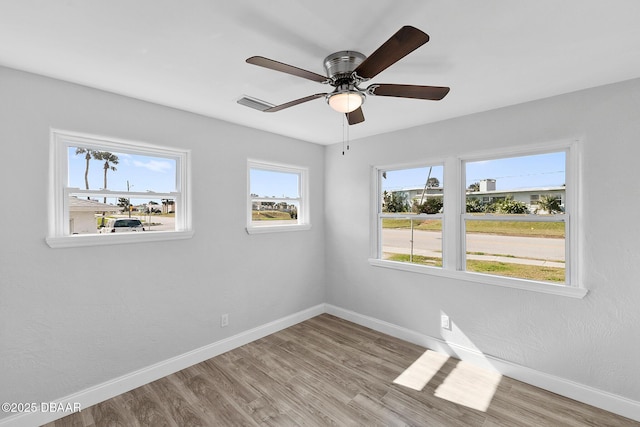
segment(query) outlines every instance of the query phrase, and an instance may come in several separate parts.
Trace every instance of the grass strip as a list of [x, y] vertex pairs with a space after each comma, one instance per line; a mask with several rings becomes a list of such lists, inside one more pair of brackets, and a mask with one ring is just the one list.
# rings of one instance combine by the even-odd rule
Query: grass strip
[[[537, 266], [512, 263], [506, 263], [493, 261], [467, 260], [466, 271], [538, 281], [558, 283], [564, 283], [565, 277], [565, 269], [557, 267]], [[409, 254], [385, 253], [385, 260], [410, 263], [435, 267], [442, 267], [442, 258], [428, 257], [420, 255], [414, 255], [411, 262]]]
[[[554, 238], [565, 238], [565, 224], [562, 222], [547, 222], [509, 221], [492, 221], [468, 220], [466, 223], [466, 231], [469, 233], [478, 233], [511, 236], [539, 237]], [[442, 231], [442, 220], [417, 220], [393, 218], [384, 218], [382, 223], [383, 228], [394, 229], [410, 229], [412, 220], [414, 223], [414, 230]]]

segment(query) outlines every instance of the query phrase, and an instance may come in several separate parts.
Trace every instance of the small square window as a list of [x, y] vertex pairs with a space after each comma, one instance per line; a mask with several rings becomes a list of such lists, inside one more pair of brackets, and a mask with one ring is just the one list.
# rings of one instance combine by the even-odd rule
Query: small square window
[[255, 233], [298, 230], [310, 228], [308, 205], [308, 198], [307, 169], [301, 167], [277, 164], [252, 160], [248, 160], [248, 202], [247, 231], [251, 234]]

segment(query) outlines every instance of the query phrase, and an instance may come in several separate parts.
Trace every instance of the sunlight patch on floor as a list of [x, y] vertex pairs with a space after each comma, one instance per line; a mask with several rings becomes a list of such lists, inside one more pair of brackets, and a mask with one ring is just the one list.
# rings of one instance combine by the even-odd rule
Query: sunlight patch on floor
[[[440, 317], [446, 317], [448, 322], [442, 325], [442, 337], [449, 349], [444, 348], [439, 352], [427, 350], [392, 382], [394, 383], [421, 392], [438, 372], [442, 372], [446, 377], [435, 389], [433, 396], [461, 405], [484, 412], [488, 409], [502, 379], [502, 375], [493, 367], [491, 362], [473, 343], [450, 317], [443, 310]], [[450, 357], [446, 353], [453, 351], [455, 357], [460, 359], [450, 372], [442, 368]]]
[[487, 410], [502, 378], [501, 374], [480, 368], [464, 361], [460, 361], [439, 387], [435, 390], [435, 396], [467, 407], [482, 411]]
[[414, 390], [421, 391], [431, 379], [441, 368], [448, 359], [449, 356], [429, 350], [427, 350], [392, 382], [410, 388]]

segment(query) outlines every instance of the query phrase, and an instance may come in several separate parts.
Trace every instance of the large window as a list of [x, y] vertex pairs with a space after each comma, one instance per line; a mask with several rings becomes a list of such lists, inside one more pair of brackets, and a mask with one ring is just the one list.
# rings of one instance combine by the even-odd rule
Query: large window
[[462, 223], [464, 232], [463, 266], [465, 270], [471, 272], [560, 284], [569, 283], [566, 259], [567, 249], [566, 240], [569, 214], [566, 210], [563, 201], [566, 190], [566, 150], [546, 153], [498, 158], [490, 157], [463, 162], [465, 177], [465, 210]]
[[53, 131], [51, 143], [51, 163], [50, 218], [48, 242], [51, 247], [59, 247], [106, 244], [186, 238], [191, 236], [191, 227], [188, 190], [188, 174], [189, 152], [147, 144], [58, 131]]
[[577, 261], [577, 220], [576, 215], [578, 178], [577, 141], [565, 141], [528, 148], [448, 158], [439, 163], [407, 167], [374, 167], [376, 185], [376, 234], [373, 265], [458, 278], [465, 280], [578, 297], [585, 296], [586, 290], [579, 287]]
[[308, 201], [307, 169], [300, 167], [253, 160], [248, 160], [248, 199], [247, 230], [250, 234], [255, 233], [298, 230], [310, 228]]

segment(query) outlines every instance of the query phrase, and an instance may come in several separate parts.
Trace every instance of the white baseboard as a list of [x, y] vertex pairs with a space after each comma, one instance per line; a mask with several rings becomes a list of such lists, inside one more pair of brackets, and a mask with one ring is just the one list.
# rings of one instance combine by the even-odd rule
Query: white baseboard
[[569, 380], [542, 372], [485, 354], [477, 350], [447, 342], [441, 339], [425, 335], [409, 329], [332, 305], [326, 303], [326, 313], [415, 344], [473, 363], [482, 367], [494, 370], [503, 375], [601, 409], [635, 420], [640, 422], [640, 402], [636, 401]]
[[[623, 397], [525, 367], [488, 355], [483, 354], [477, 350], [449, 343], [441, 339], [428, 336], [397, 325], [328, 304], [320, 304], [315, 306], [211, 344], [144, 368], [62, 398], [55, 400], [55, 404], [69, 405], [80, 404], [80, 408], [86, 408], [236, 348], [321, 314], [327, 313], [372, 329], [487, 368], [495, 370], [504, 375], [518, 380], [640, 422], [640, 403]], [[33, 412], [19, 414], [0, 420], [0, 427], [29, 427], [41, 425], [69, 415], [69, 413], [51, 412]]]
[[[276, 320], [211, 344], [155, 364], [59, 399], [54, 400], [56, 404], [69, 405], [80, 404], [80, 408], [86, 408], [171, 374], [276, 332], [321, 314], [325, 312], [325, 304], [321, 304]], [[31, 427], [45, 424], [70, 414], [58, 412], [39, 412], [26, 412], [0, 420], [0, 427]]]

